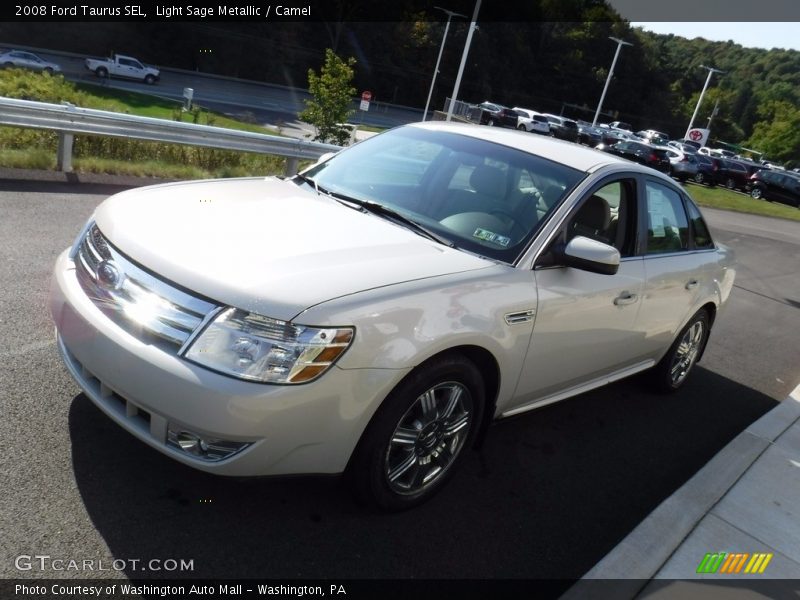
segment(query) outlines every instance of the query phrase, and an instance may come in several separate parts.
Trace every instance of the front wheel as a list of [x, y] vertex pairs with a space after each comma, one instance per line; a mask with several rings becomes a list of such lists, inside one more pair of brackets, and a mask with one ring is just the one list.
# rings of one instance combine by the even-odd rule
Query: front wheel
[[725, 182], [725, 186], [730, 190], [735, 190], [736, 186], [735, 179], [728, 177]]
[[155, 78], [153, 75], [149, 74], [145, 77], [144, 82], [148, 85], [153, 85], [155, 82]]
[[702, 172], [698, 172], [694, 177], [694, 179], [695, 183], [699, 184], [703, 184], [705, 181], [705, 177], [703, 173]]
[[490, 126], [495, 126], [496, 124], [496, 123], [493, 119], [489, 119], [487, 125]]
[[522, 131], [526, 131], [526, 127], [522, 124], [521, 124], [517, 126], [517, 129]]
[[677, 390], [684, 384], [696, 362], [703, 351], [710, 332], [710, 327], [708, 313], [702, 308], [692, 318], [687, 325], [683, 328], [666, 354], [656, 366], [653, 371], [653, 383], [657, 390], [664, 392], [672, 392]]
[[761, 199], [762, 197], [762, 190], [758, 187], [753, 187], [750, 193], [751, 197], [754, 199]]
[[435, 359], [419, 368], [399, 384], [386, 399], [367, 428], [348, 468], [348, 474], [358, 499], [386, 510], [401, 510], [423, 503], [433, 496], [453, 474], [465, 447], [472, 445], [482, 418], [485, 395], [481, 374], [472, 362], [458, 354]]
[[107, 78], [108, 76], [108, 71], [107, 69], [103, 67], [98, 67], [95, 72], [97, 77], [103, 79]]

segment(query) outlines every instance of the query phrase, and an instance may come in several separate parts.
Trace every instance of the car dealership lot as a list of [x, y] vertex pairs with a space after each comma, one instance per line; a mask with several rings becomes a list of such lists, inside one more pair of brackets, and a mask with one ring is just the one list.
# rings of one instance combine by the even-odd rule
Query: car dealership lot
[[531, 578], [580, 576], [653, 509], [741, 430], [785, 396], [798, 383], [800, 358], [800, 288], [794, 259], [800, 247], [800, 224], [704, 210], [718, 240], [734, 248], [741, 263], [730, 305], [717, 321], [704, 359], [684, 390], [669, 398], [652, 395], [634, 378], [493, 426], [483, 447], [470, 455], [447, 489], [425, 506], [389, 517], [357, 508], [336, 480], [311, 478], [249, 481], [222, 479], [185, 468], [141, 444], [100, 413], [71, 381], [58, 359], [45, 300], [55, 256], [70, 244], [88, 215], [114, 188], [103, 185], [70, 185], [16, 180], [8, 173], [0, 182], [0, 353], [5, 367], [0, 373], [0, 400], [5, 411], [0, 430], [4, 445], [0, 466], [6, 486], [0, 502], [0, 530], [4, 532], [0, 577], [106, 577], [109, 572], [18, 572], [14, 565], [17, 555], [46, 554], [65, 559], [193, 559], [192, 572], [140, 572], [129, 565], [122, 573], [132, 576], [183, 577], [338, 577], [414, 578], [514, 577]]

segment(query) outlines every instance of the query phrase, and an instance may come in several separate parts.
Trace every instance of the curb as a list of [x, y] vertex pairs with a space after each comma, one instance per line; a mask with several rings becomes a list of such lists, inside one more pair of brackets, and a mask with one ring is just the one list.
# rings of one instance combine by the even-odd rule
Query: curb
[[774, 441], [800, 418], [800, 384], [787, 398], [745, 429], [717, 454], [686, 483], [663, 502], [615, 547], [562, 596], [562, 600], [597, 597], [608, 591], [611, 585], [618, 597], [633, 597], [645, 587], [711, 509], [736, 483]]

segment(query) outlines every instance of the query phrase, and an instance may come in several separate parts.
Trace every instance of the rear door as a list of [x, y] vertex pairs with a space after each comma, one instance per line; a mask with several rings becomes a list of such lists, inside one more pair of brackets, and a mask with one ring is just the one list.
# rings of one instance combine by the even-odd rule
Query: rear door
[[642, 337], [642, 343], [648, 355], [657, 360], [664, 353], [696, 306], [702, 290], [713, 283], [709, 281], [716, 260], [713, 245], [698, 248], [690, 238], [690, 226], [682, 196], [675, 188], [660, 180], [644, 178], [640, 227], [646, 232], [644, 247], [644, 269], [646, 281], [640, 311], [638, 324]]

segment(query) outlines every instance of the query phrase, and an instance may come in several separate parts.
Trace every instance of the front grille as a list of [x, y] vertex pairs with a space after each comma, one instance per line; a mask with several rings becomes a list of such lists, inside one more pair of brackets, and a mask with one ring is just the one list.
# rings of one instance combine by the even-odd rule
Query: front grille
[[83, 289], [96, 306], [121, 327], [142, 341], [155, 343], [177, 353], [205, 318], [218, 306], [179, 289], [146, 271], [124, 256], [108, 242], [94, 223], [80, 242], [75, 258], [78, 279]]

